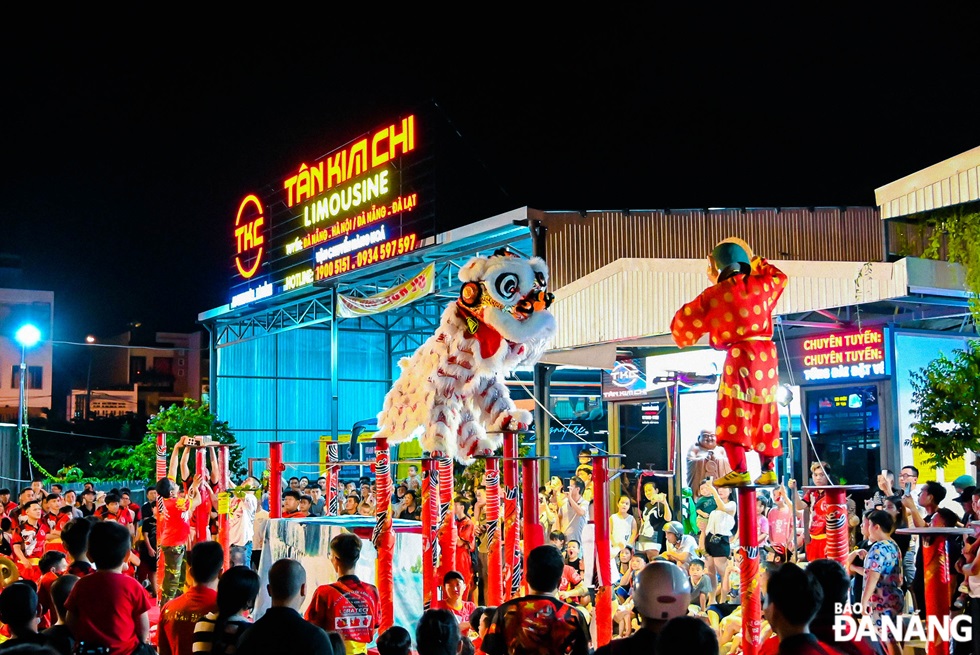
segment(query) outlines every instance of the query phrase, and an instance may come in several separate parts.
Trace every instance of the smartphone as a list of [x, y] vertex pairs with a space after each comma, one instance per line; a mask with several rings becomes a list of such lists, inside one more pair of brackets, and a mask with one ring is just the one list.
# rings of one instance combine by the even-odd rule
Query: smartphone
[[904, 495], [909, 496], [911, 495], [912, 487], [912, 483], [906, 483], [904, 486]]

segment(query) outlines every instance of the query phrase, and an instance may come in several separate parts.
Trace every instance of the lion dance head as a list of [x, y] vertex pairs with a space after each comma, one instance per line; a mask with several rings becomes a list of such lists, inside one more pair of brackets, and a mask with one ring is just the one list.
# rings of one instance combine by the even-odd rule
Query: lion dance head
[[531, 420], [530, 413], [516, 408], [501, 378], [518, 367], [531, 365], [539, 359], [555, 330], [555, 320], [549, 309], [554, 297], [548, 290], [549, 268], [540, 257], [527, 259], [499, 249], [490, 257], [474, 257], [459, 270], [458, 277], [463, 284], [458, 299], [444, 309], [438, 330], [410, 357], [400, 361], [401, 374], [386, 397], [384, 408], [378, 417], [379, 433], [393, 443], [419, 438], [424, 449], [430, 453], [454, 457], [468, 464], [474, 455], [491, 452], [500, 446], [503, 431], [527, 428]]

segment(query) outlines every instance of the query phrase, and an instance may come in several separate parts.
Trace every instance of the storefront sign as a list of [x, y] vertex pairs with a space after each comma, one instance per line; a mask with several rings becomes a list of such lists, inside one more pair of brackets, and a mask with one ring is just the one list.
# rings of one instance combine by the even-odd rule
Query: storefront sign
[[338, 301], [337, 312], [339, 317], [348, 318], [376, 314], [407, 305], [431, 293], [434, 289], [435, 265], [431, 264], [405, 283], [368, 297], [358, 297], [342, 295], [338, 295]]
[[613, 368], [602, 372], [602, 400], [624, 400], [632, 398], [641, 398], [647, 396], [648, 392], [645, 371], [645, 364], [644, 360], [624, 359], [616, 362]]
[[287, 174], [264, 195], [250, 193], [240, 202], [232, 231], [234, 262], [230, 305], [237, 307], [323, 282], [335, 276], [387, 260], [417, 249], [425, 238], [434, 232], [434, 222], [416, 215], [425, 194], [421, 171], [406, 174], [417, 154], [418, 121], [414, 114], [395, 120], [310, 163], [304, 162]]
[[797, 379], [805, 383], [852, 381], [889, 375], [886, 352], [885, 333], [882, 328], [867, 328], [859, 331], [823, 333], [788, 342], [790, 357], [789, 365], [793, 367]]

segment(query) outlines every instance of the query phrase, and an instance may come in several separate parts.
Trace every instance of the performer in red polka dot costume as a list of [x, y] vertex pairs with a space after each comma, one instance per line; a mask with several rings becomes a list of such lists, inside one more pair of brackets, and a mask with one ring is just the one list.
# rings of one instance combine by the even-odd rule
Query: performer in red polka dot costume
[[719, 392], [716, 416], [717, 438], [726, 451], [732, 471], [714, 482], [716, 486], [736, 486], [749, 484], [751, 480], [747, 468], [745, 450], [751, 448], [759, 454], [762, 464], [762, 474], [754, 483], [761, 485], [777, 484], [773, 459], [782, 453], [775, 396], [778, 385], [778, 365], [776, 348], [772, 341], [773, 329], [772, 312], [786, 284], [786, 277], [778, 268], [752, 253], [748, 245], [740, 239], [730, 238], [718, 243], [709, 257], [708, 276], [712, 284], [693, 301], [683, 306], [674, 316], [671, 326], [673, 340], [681, 348], [693, 345], [707, 332], [712, 348], [727, 351]]

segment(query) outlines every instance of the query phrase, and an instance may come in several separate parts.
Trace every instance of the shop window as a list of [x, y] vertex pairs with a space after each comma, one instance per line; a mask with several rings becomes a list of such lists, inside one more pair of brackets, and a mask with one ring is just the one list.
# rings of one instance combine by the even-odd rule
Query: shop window
[[807, 391], [807, 425], [818, 456], [830, 464], [832, 475], [849, 483], [866, 483], [870, 480], [875, 480], [880, 467], [880, 419], [877, 386], [851, 386]]

